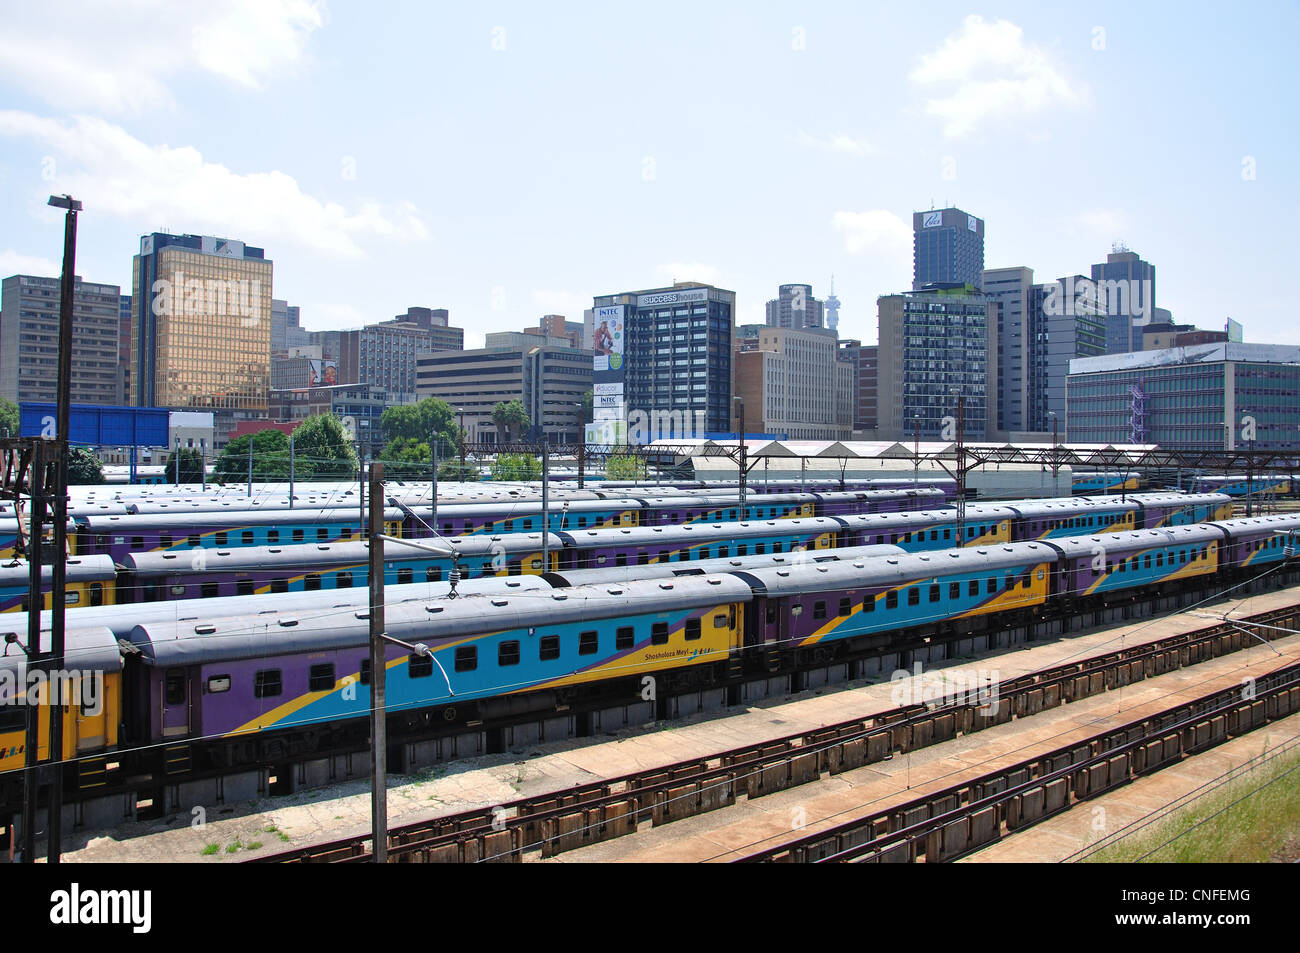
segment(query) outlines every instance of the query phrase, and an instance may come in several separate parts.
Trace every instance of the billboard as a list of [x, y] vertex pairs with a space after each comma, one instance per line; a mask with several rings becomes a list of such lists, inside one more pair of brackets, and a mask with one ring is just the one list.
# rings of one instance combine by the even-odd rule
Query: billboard
[[309, 387], [324, 386], [332, 386], [338, 384], [337, 361], [330, 361], [311, 359], [309, 363]]
[[[594, 308], [593, 334], [594, 368], [599, 380], [621, 380], [622, 375], [625, 339], [624, 316], [624, 305]], [[599, 377], [605, 371], [605, 377]]]
[[[72, 444], [94, 446], [168, 446], [169, 411], [165, 409], [72, 404], [70, 408], [70, 440]], [[22, 402], [20, 406], [20, 432], [23, 437], [56, 437], [57, 408], [54, 403]]]

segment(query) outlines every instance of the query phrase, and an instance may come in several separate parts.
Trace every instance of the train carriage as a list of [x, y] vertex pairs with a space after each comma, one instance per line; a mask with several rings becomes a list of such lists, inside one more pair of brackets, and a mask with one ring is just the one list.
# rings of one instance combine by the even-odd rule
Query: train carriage
[[843, 525], [839, 518], [814, 517], [809, 519], [776, 519], [761, 521], [633, 528], [629, 529], [558, 533], [564, 544], [560, 567], [565, 570], [703, 560], [740, 555], [787, 552], [799, 549], [816, 550], [836, 548]]
[[1141, 519], [1142, 505], [1134, 500], [1124, 501], [1113, 499], [1080, 497], [1075, 499], [1052, 499], [1040, 501], [1019, 501], [1005, 505], [1017, 513], [1012, 522], [1010, 538], [1017, 541], [1038, 540], [1072, 536], [1090, 532], [1127, 531], [1136, 529]]
[[[898, 545], [910, 553], [954, 547], [957, 533], [956, 512], [952, 508], [923, 511], [837, 516], [844, 525], [842, 539], [843, 545]], [[981, 546], [1012, 541], [1011, 526], [1017, 512], [1007, 506], [971, 505], [966, 508], [963, 546]]]
[[1058, 591], [1061, 595], [1074, 598], [1106, 596], [1122, 590], [1127, 597], [1137, 590], [1147, 589], [1197, 576], [1212, 576], [1220, 570], [1225, 534], [1219, 527], [1202, 525], [1142, 530], [1124, 533], [1069, 538], [1052, 542], [1060, 553]]
[[1228, 553], [1224, 561], [1224, 568], [1238, 575], [1251, 573], [1279, 564], [1288, 558], [1287, 547], [1295, 548], [1300, 530], [1300, 515], [1276, 515], [1272, 516], [1239, 518], [1221, 521], [1218, 525], [1224, 528], [1229, 535]]
[[[65, 605], [70, 606], [101, 606], [113, 604], [116, 598], [117, 578], [116, 567], [108, 556], [69, 557], [66, 563]], [[30, 567], [26, 561], [12, 560], [0, 566], [0, 612], [28, 611], [29, 606]], [[42, 574], [43, 608], [50, 608], [53, 577], [53, 567], [47, 563], [41, 566]]]

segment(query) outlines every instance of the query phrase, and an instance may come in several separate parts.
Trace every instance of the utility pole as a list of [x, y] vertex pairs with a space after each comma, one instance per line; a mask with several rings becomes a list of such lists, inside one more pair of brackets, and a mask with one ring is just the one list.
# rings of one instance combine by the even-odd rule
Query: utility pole
[[[57, 418], [54, 500], [54, 546], [51, 595], [52, 625], [52, 657], [49, 664], [53, 671], [60, 672], [64, 669], [66, 591], [68, 470], [70, 451], [70, 403], [75, 271], [76, 221], [83, 204], [69, 195], [49, 197], [49, 205], [66, 209], [63, 269], [61, 284]], [[51, 788], [48, 806], [47, 863], [56, 864], [60, 862], [63, 789], [63, 723], [64, 699], [60, 695], [50, 711], [50, 756], [52, 764]], [[33, 605], [39, 621], [40, 605], [39, 601]]]
[[437, 529], [438, 485], [438, 448], [439, 434], [435, 432], [431, 439], [430, 445], [432, 468], [431, 497], [432, 515], [430, 524], [436, 535]]
[[915, 413], [913, 417], [914, 423], [914, 476], [913, 487], [914, 491], [918, 489], [919, 485], [919, 437], [920, 415]]
[[1049, 412], [1049, 416], [1052, 418], [1053, 434], [1052, 470], [1053, 476], [1054, 497], [1059, 497], [1059, 482], [1058, 477], [1059, 469], [1058, 446], [1058, 418], [1056, 412]]
[[179, 476], [180, 460], [179, 456], [180, 450], [180, 439], [178, 435], [175, 440], [174, 463], [174, 485], [179, 487], [180, 483]]
[[295, 452], [294, 435], [291, 431], [290, 436], [290, 464], [289, 487], [289, 508], [292, 509], [294, 505], [295, 469]]
[[463, 408], [458, 408], [458, 412], [460, 424], [459, 441], [460, 470], [459, 474], [461, 481], [465, 481], [465, 442], [466, 432], [464, 426], [464, 413]]
[[252, 492], [253, 470], [253, 450], [254, 434], [250, 432], [249, 437], [248, 470], [247, 497], [251, 498]]
[[957, 416], [957, 440], [956, 444], [957, 464], [956, 532], [958, 545], [963, 545], [964, 538], [966, 505], [966, 476], [964, 438], [964, 420], [965, 396], [958, 396]]
[[744, 402], [742, 397], [735, 397], [734, 401], [737, 407], [739, 454], [738, 458], [739, 468], [739, 505], [741, 517], [744, 520], [747, 492], [747, 446], [745, 440], [746, 431]]
[[545, 443], [543, 434], [542, 461], [542, 526], [543, 530], [542, 539], [543, 572], [549, 572], [551, 568], [549, 562], [549, 495], [548, 486], [549, 464], [549, 445]]
[[370, 466], [369, 583], [370, 608], [369, 617], [369, 632], [372, 769], [372, 843], [374, 862], [380, 864], [387, 862], [386, 762], [386, 694], [384, 588], [384, 553], [383, 464], [373, 461]]
[[[29, 473], [29, 507], [28, 556], [29, 572], [27, 666], [30, 671], [41, 667], [41, 610], [44, 598], [42, 589], [44, 482], [46, 463], [43, 444], [37, 444], [33, 451]], [[22, 808], [23, 862], [36, 863], [36, 814], [39, 789], [38, 759], [39, 745], [39, 706], [28, 704], [26, 710], [24, 791]]]

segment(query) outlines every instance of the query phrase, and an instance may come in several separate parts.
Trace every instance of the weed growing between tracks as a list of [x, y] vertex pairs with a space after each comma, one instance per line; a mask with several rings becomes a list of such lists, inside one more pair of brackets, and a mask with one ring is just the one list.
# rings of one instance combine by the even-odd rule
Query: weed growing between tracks
[[1293, 861], [1300, 857], [1300, 749], [1293, 748], [1289, 753], [1268, 760], [1152, 826], [1142, 830], [1086, 858], [1086, 862], [1153, 862], [1176, 863], [1213, 862], [1248, 863]]

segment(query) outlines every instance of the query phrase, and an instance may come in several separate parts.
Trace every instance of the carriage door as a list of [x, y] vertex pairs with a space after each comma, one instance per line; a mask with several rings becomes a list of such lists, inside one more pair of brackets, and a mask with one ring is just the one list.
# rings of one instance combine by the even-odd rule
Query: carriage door
[[185, 668], [170, 668], [163, 671], [161, 690], [161, 722], [163, 737], [170, 737], [188, 734], [190, 730], [190, 693], [188, 687], [188, 674]]

